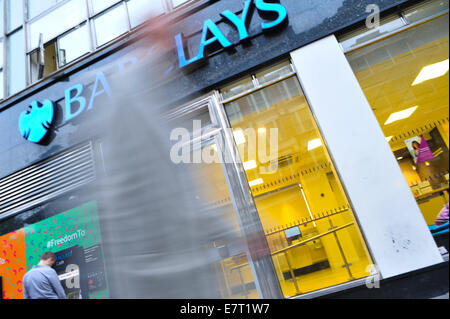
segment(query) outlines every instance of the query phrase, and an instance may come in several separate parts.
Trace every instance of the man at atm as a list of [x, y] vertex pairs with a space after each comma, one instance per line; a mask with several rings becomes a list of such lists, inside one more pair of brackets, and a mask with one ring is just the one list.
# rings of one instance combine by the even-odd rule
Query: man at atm
[[23, 281], [24, 293], [24, 299], [66, 299], [66, 295], [56, 272], [52, 267], [56, 261], [56, 255], [51, 252], [46, 252], [41, 256], [39, 264], [35, 266], [25, 274]]

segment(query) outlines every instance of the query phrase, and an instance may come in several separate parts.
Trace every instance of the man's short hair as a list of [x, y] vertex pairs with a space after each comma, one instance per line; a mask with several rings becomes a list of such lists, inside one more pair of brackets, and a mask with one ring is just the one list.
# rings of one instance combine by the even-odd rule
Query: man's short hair
[[51, 259], [54, 261], [56, 261], [56, 255], [52, 252], [48, 251], [50, 252], [44, 252], [46, 253], [42, 254], [40, 259], [42, 260], [46, 260]]

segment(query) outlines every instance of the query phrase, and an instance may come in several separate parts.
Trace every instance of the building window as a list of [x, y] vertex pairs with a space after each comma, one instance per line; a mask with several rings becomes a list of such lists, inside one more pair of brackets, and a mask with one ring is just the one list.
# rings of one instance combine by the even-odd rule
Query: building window
[[[225, 99], [225, 109], [234, 132], [235, 139], [254, 200], [264, 229], [280, 284], [285, 296], [294, 296], [368, 276], [368, 267], [372, 262], [364, 243], [350, 206], [319, 130], [298, 81], [289, 63], [283, 63], [227, 87], [222, 92], [228, 96], [228, 103]], [[233, 100], [230, 92], [234, 92], [236, 99]]]
[[89, 39], [89, 31], [86, 23], [78, 28], [62, 36], [58, 40], [58, 54], [59, 68], [71, 62], [89, 52], [90, 52]]
[[28, 15], [28, 19], [32, 19], [40, 14], [45, 11], [56, 5], [58, 3], [64, 1], [62, 0], [29, 0], [27, 1]]
[[8, 37], [8, 48], [7, 52], [8, 56], [8, 79], [7, 77], [8, 85], [8, 94], [11, 95], [16, 93], [20, 91], [25, 88], [26, 84], [26, 76], [24, 36], [23, 29], [20, 29]]
[[[0, 66], [0, 76], [5, 76], [1, 81], [4, 85], [0, 90], [0, 99], [4, 98], [19, 92], [27, 86], [47, 76], [83, 56], [105, 46], [132, 29], [137, 27], [149, 19], [183, 8], [199, 0], [30, 0], [0, 0], [0, 16], [6, 24], [0, 23], [0, 42], [5, 44], [5, 55], [0, 51], [0, 58], [5, 64]], [[18, 42], [17, 37], [25, 37], [24, 55], [8, 56], [13, 50], [17, 55]], [[11, 64], [19, 68], [14, 70], [15, 75], [5, 71], [13, 68]], [[27, 32], [19, 31], [25, 28]]]
[[30, 54], [31, 79], [33, 83], [40, 79], [51, 74], [57, 70], [57, 49], [56, 42], [54, 41], [49, 43], [44, 46], [44, 50], [42, 52], [40, 49], [36, 50]]
[[125, 6], [122, 3], [117, 6], [94, 19], [95, 30], [96, 38], [96, 45], [100, 46], [110, 41], [124, 33], [128, 31], [129, 27], [127, 19], [126, 10]]
[[43, 16], [31, 22], [29, 26], [30, 33], [29, 46], [29, 50], [33, 50], [39, 46], [39, 39], [41, 33], [43, 36], [43, 42], [46, 43], [71, 28], [76, 26], [84, 20], [86, 19], [85, 0], [72, 0], [68, 2]]
[[131, 0], [127, 2], [130, 19], [130, 23], [132, 28], [136, 27], [144, 22], [150, 17], [158, 16], [165, 12], [164, 6], [162, 1], [157, 1], [135, 0]]
[[[448, 1], [428, 1], [404, 12], [409, 23], [417, 22], [417, 25], [391, 35], [382, 40], [347, 53], [347, 58], [369, 102], [389, 145], [420, 208], [427, 224], [433, 226], [439, 212], [448, 201], [449, 173], [449, 64]], [[433, 15], [428, 22], [424, 23], [422, 18]]]
[[[110, 7], [120, 1], [118, 0], [90, 0], [92, 16], [100, 12], [105, 9]], [[155, 0], [151, 0], [153, 1]]]
[[191, 0], [173, 0], [171, 1], [172, 5], [173, 8], [177, 8], [183, 5], [188, 3], [189, 2], [194, 2]]
[[23, 24], [23, 6], [22, 1], [14, 0], [8, 0], [7, 3], [7, 28], [8, 32], [12, 31], [19, 27]]

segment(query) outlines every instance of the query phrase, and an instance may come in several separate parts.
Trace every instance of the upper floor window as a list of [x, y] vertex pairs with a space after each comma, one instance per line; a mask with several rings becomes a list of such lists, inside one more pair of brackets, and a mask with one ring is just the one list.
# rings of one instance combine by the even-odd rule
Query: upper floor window
[[[62, 2], [64, 0], [28, 0], [27, 4], [28, 12], [28, 19], [32, 19], [40, 14], [45, 11], [52, 7], [58, 3]], [[19, 2], [21, 1], [16, 1]]]
[[2, 18], [0, 25], [0, 100], [6, 97], [17, 93], [39, 80], [53, 73], [68, 64], [110, 43], [150, 19], [185, 7], [200, 0], [0, 0], [0, 14]]

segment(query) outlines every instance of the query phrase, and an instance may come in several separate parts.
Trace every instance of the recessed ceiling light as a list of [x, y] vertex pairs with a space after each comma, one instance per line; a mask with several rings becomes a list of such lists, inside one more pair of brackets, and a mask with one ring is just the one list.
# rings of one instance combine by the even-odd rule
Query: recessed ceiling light
[[235, 139], [237, 145], [238, 145], [246, 143], [246, 140], [244, 134], [242, 130], [236, 130], [233, 132]]
[[415, 111], [418, 107], [419, 106], [415, 106], [398, 112], [392, 113], [384, 124], [385, 125], [410, 117]]
[[255, 160], [251, 160], [247, 162], [245, 162], [243, 163], [244, 169], [247, 170], [253, 169], [257, 167], [256, 161]]
[[265, 183], [264, 182], [262, 178], [260, 178], [249, 182], [250, 187], [252, 187], [258, 185]]
[[415, 80], [412, 84], [412, 86], [422, 83], [428, 80], [442, 76], [446, 74], [449, 70], [449, 59], [446, 59], [446, 60], [426, 66], [422, 69]]
[[402, 157], [401, 156], [396, 159], [398, 160], [402, 160], [404, 158]]
[[308, 151], [310, 151], [321, 146], [322, 144], [321, 140], [319, 139], [315, 139], [308, 142]]

